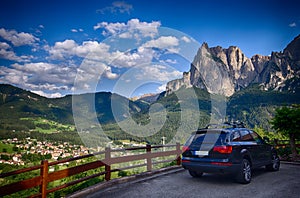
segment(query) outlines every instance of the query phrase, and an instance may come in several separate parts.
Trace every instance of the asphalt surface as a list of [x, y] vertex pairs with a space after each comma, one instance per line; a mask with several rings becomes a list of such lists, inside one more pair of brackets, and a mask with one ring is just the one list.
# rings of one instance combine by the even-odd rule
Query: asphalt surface
[[133, 181], [126, 183], [113, 186], [99, 191], [93, 194], [88, 195], [89, 198], [96, 198], [100, 197], [107, 198], [135, 198], [152, 197], [156, 198], [171, 197], [191, 197], [216, 198], [220, 197], [224, 198], [228, 197], [233, 198], [253, 197], [258, 198], [279, 198], [286, 197], [293, 198], [300, 197], [300, 165], [281, 164], [280, 171], [276, 172], [268, 172], [263, 168], [255, 170], [253, 172], [252, 183], [244, 185], [237, 183], [234, 180], [230, 175], [205, 174], [200, 178], [192, 178], [186, 170], [171, 174], [163, 175], [158, 177], [145, 179], [138, 181]]

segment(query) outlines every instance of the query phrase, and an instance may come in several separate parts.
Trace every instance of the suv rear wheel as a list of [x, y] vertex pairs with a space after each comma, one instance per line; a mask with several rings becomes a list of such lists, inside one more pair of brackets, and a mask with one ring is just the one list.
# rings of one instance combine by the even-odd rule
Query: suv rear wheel
[[200, 172], [189, 170], [189, 174], [193, 177], [201, 177], [203, 174], [203, 172]]
[[250, 183], [251, 181], [252, 173], [251, 169], [251, 165], [249, 161], [247, 159], [243, 159], [242, 164], [241, 162], [241, 167], [236, 177], [236, 179], [239, 183], [246, 184]]

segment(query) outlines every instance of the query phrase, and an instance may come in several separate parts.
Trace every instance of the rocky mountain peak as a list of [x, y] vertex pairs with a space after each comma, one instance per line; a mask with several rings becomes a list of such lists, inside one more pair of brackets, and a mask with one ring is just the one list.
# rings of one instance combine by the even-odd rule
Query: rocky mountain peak
[[199, 49], [193, 61], [189, 72], [184, 73], [183, 78], [171, 81], [166, 85], [167, 95], [177, 90], [182, 87], [189, 87], [193, 86], [204, 89], [212, 93], [222, 94], [226, 96], [230, 96], [237, 91], [248, 86], [253, 83], [259, 83], [266, 89], [270, 89], [281, 90], [286, 84], [285, 82], [290, 79], [295, 78], [299, 79], [300, 71], [300, 34], [285, 48], [283, 52], [272, 52], [271, 56], [255, 55], [250, 58], [246, 57], [240, 48], [236, 46], [231, 46], [227, 49], [220, 46], [210, 47], [204, 42]]
[[291, 60], [296, 61], [299, 63], [300, 59], [300, 35], [296, 36], [298, 37], [295, 37], [293, 41], [287, 45], [288, 46], [284, 49], [283, 53], [291, 59]]

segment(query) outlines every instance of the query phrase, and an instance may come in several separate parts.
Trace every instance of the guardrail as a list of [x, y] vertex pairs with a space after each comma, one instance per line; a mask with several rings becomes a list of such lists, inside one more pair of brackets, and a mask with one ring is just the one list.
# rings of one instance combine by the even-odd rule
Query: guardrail
[[[35, 187], [39, 187], [39, 193], [27, 196], [32, 197], [39, 197], [46, 198], [47, 194], [55, 192], [62, 189], [99, 176], [104, 175], [105, 180], [108, 181], [111, 179], [111, 173], [114, 172], [145, 166], [147, 167], [146, 171], [151, 171], [154, 164], [176, 161], [177, 166], [181, 164], [181, 160], [180, 156], [181, 152], [180, 144], [178, 143], [173, 145], [162, 145], [154, 146], [148, 145], [141, 147], [137, 147], [121, 149], [114, 149], [106, 148], [104, 151], [82, 156], [52, 162], [48, 162], [47, 160], [42, 161], [40, 165], [0, 174], [0, 178], [4, 178], [36, 170], [40, 170], [39, 175], [13, 183], [5, 185], [0, 187], [0, 196], [9, 195], [24, 190], [31, 189]], [[90, 170], [96, 169], [101, 167], [105, 167], [104, 171], [89, 175], [73, 181], [54, 187], [50, 189], [47, 187], [49, 183]], [[53, 171], [49, 171], [49, 168], [53, 166], [87, 158], [99, 155], [104, 155], [104, 159], [100, 160], [97, 160], [83, 164], [78, 165], [61, 170]], [[137, 160], [145, 160], [146, 163], [114, 169], [113, 170], [111, 165], [128, 162], [135, 161]], [[134, 151], [137, 150], [143, 150], [147, 152], [140, 154], [114, 157], [111, 153], [129, 151]], [[173, 154], [177, 158], [153, 162], [152, 159], [161, 157], [172, 156]], [[164, 150], [168, 147], [175, 147], [175, 150]], [[163, 148], [163, 151], [153, 150], [153, 149]]]

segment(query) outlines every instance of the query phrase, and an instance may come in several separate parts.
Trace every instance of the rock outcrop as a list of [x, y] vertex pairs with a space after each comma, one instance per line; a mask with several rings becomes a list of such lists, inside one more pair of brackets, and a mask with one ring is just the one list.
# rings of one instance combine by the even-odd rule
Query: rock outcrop
[[286, 84], [285, 82], [295, 79], [299, 80], [300, 68], [300, 34], [285, 48], [283, 52], [272, 52], [271, 56], [255, 55], [251, 58], [246, 57], [244, 53], [237, 46], [230, 46], [227, 50], [219, 46], [209, 48], [207, 43], [203, 43], [199, 49], [191, 65], [190, 71], [183, 74], [183, 78], [174, 80], [167, 83], [166, 91], [167, 96], [182, 87], [190, 87], [194, 86], [200, 88], [205, 89], [211, 93], [221, 94], [226, 96], [230, 96], [239, 90], [247, 87], [253, 83], [259, 83], [265, 89], [283, 90]]

